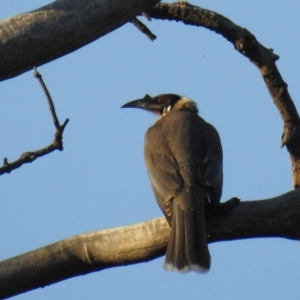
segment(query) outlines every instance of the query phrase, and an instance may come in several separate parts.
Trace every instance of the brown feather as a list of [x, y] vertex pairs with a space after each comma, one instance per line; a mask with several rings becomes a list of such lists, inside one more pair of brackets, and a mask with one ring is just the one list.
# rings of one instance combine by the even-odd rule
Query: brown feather
[[152, 186], [157, 202], [164, 213], [171, 227], [170, 239], [166, 255], [165, 269], [185, 272], [192, 270], [199, 272], [206, 272], [210, 266], [210, 257], [206, 240], [204, 205], [206, 198], [215, 204], [219, 203], [222, 191], [223, 176], [222, 171], [222, 149], [219, 135], [213, 126], [207, 123], [197, 114], [198, 110], [195, 103], [186, 98], [182, 98], [151, 127], [147, 130], [145, 141], [145, 159]]

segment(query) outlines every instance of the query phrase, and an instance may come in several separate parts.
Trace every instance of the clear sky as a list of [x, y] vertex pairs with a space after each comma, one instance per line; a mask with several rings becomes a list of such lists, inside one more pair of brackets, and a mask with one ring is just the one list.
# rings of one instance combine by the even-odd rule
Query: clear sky
[[[258, 70], [229, 43], [221, 36], [202, 28], [195, 28], [175, 22], [143, 20], [159, 38], [152, 43], [130, 23], [78, 51], [47, 64], [39, 68], [53, 97], [60, 120], [71, 118], [64, 135], [64, 151], [51, 154], [0, 178], [1, 195], [0, 226], [0, 259], [5, 259], [81, 233], [142, 222], [162, 215], [152, 193], [143, 160], [143, 146], [145, 130], [155, 122], [156, 117], [144, 111], [131, 109], [121, 110], [120, 105], [145, 95], [171, 92], [190, 97], [198, 103], [201, 115], [219, 130], [224, 150], [224, 184], [223, 201], [235, 196], [245, 200], [256, 200], [277, 196], [292, 189], [289, 154], [280, 145], [283, 125], [279, 114], [270, 97]], [[211, 244], [212, 266], [207, 276], [191, 273], [183, 275], [166, 272], [162, 269], [163, 258], [132, 266], [115, 268], [75, 278], [21, 295], [15, 299], [191, 299], [296, 299], [299, 295], [300, 261], [300, 242], [281, 239], [252, 239]], [[204, 0], [191, 3], [222, 14], [253, 33], [264, 46], [271, 48], [281, 57], [277, 64], [296, 106], [300, 107], [299, 65], [300, 1]], [[54, 130], [44, 95], [31, 71], [0, 84], [0, 159], [7, 157], [11, 162], [24, 152], [41, 148], [52, 142]], [[45, 5], [50, 1], [1, 0], [1, 19]]]

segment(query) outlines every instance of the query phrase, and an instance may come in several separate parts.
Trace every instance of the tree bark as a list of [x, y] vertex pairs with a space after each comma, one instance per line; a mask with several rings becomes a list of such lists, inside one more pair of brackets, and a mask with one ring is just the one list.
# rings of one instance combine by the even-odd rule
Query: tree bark
[[30, 12], [22, 14], [12, 17], [0, 22], [0, 41], [1, 45], [0, 50], [0, 80], [4, 80], [18, 75], [35, 67], [39, 66], [76, 50], [123, 25], [151, 6], [159, 2], [159, 0], [91, 0], [87, 1], [77, 0], [57, 0], [50, 4]]
[[[148, 261], [164, 255], [167, 246], [170, 230], [164, 217], [134, 225], [84, 234], [67, 239], [4, 261], [0, 262], [0, 299], [9, 297], [73, 277], [113, 267], [128, 265]], [[242, 202], [227, 215], [207, 218], [206, 222], [209, 243], [249, 238], [268, 237], [279, 237], [296, 240], [300, 240], [300, 188], [277, 197], [265, 200], [249, 201]]]

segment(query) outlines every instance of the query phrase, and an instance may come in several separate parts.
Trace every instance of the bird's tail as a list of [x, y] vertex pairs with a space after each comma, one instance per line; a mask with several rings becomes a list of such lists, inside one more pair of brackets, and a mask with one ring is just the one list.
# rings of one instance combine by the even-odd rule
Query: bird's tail
[[192, 209], [183, 209], [176, 200], [173, 203], [173, 214], [171, 228], [171, 232], [165, 260], [164, 268], [169, 271], [176, 271], [182, 273], [188, 272], [192, 270], [196, 272], [203, 273], [208, 271], [210, 267], [210, 256], [207, 244], [205, 225], [204, 207], [201, 205]]

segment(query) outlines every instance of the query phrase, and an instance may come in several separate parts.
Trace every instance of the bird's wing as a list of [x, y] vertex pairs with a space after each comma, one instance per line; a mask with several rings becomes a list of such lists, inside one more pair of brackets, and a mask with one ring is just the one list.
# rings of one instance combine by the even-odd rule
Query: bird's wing
[[221, 198], [223, 182], [223, 173], [222, 171], [223, 167], [222, 162], [223, 158], [221, 142], [218, 133], [214, 127], [200, 118], [200, 126], [199, 128], [202, 132], [203, 137], [200, 150], [198, 156], [199, 163], [197, 173], [199, 182], [208, 189], [211, 203], [215, 204], [219, 203]]
[[223, 176], [222, 175], [222, 149], [219, 136], [217, 132], [213, 126], [206, 122], [195, 113], [181, 112], [176, 113], [171, 113], [158, 122], [147, 131], [145, 141], [145, 159], [153, 190], [158, 203], [170, 223], [172, 212], [172, 201], [175, 197], [182, 209], [193, 208], [193, 203], [187, 199], [193, 199], [192, 195], [188, 196], [189, 188], [197, 189], [197, 194], [203, 194], [197, 188], [205, 188], [209, 195], [211, 202], [215, 204], [219, 203], [222, 191]]
[[183, 184], [183, 181], [180, 175], [177, 163], [172, 154], [165, 143], [167, 141], [161, 135], [161, 129], [159, 125], [152, 127], [147, 131], [145, 141], [145, 160], [148, 172], [156, 199], [159, 205], [170, 224], [172, 215], [172, 201], [178, 192], [178, 191]]

